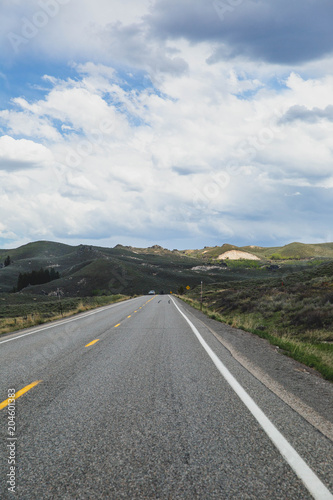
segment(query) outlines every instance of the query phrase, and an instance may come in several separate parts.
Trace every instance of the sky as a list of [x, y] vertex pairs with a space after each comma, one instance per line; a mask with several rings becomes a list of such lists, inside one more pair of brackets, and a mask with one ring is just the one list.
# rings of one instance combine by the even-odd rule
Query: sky
[[306, 243], [332, 242], [333, 146], [333, 2], [327, 0], [115, 0], [0, 0], [0, 248], [13, 248], [37, 240], [58, 241], [72, 245], [87, 244], [111, 247], [119, 244], [145, 247], [157, 244], [170, 249], [200, 248], [228, 243], [239, 245], [279, 246], [295, 241]]

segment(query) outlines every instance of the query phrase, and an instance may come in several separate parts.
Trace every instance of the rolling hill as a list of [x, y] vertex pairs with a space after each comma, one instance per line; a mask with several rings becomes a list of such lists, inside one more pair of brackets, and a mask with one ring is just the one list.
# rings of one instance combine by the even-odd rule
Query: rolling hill
[[[60, 273], [60, 279], [41, 285], [30, 286], [22, 290], [23, 293], [30, 293], [47, 295], [56, 293], [59, 288], [65, 296], [84, 296], [103, 293], [108, 294], [118, 293], [135, 294], [147, 293], [151, 289], [168, 292], [172, 291], [176, 292], [180, 286], [194, 286], [201, 282], [197, 271], [192, 268], [201, 264], [203, 260], [187, 256], [177, 251], [170, 251], [156, 245], [147, 249], [136, 249], [119, 245], [113, 248], [105, 248], [83, 245], [75, 247], [58, 243], [42, 241], [27, 244], [16, 249], [0, 250], [0, 262], [3, 263], [7, 256], [10, 256], [11, 264], [0, 269], [0, 292], [11, 292], [16, 285], [19, 273], [29, 273], [40, 268], [49, 269], [53, 268]], [[224, 269], [222, 264], [213, 269], [207, 276], [208, 282], [213, 282]]]
[[200, 250], [184, 250], [182, 253], [191, 257], [202, 258], [206, 260], [213, 259], [217, 259], [222, 255], [228, 252], [236, 251], [251, 254], [256, 257], [263, 260], [277, 260], [292, 259], [296, 260], [316, 258], [333, 258], [333, 243], [309, 244], [294, 242], [284, 246], [274, 247], [263, 247], [252, 245], [240, 247], [229, 244], [223, 244], [222, 246], [206, 247]]
[[[239, 247], [228, 244], [196, 250], [168, 250], [157, 245], [147, 248], [140, 248], [118, 245], [113, 248], [106, 248], [85, 245], [73, 246], [55, 242], [40, 241], [27, 244], [16, 249], [0, 250], [0, 264], [10, 255], [11, 264], [5, 267], [0, 267], [0, 293], [10, 293], [16, 285], [19, 274], [53, 268], [60, 273], [60, 278], [42, 285], [29, 286], [21, 291], [25, 294], [56, 295], [58, 288], [64, 296], [86, 296], [104, 294], [143, 294], [154, 288], [157, 292], [176, 292], [180, 286], [188, 286], [192, 288], [200, 284], [202, 279], [208, 284], [244, 279], [251, 279], [253, 274], [250, 263], [260, 269], [262, 278], [271, 277], [267, 264], [273, 259], [286, 267], [291, 258], [305, 262], [313, 259], [333, 259], [333, 243], [313, 244], [292, 243], [282, 247], [265, 248], [256, 246]], [[242, 267], [231, 262], [235, 257], [243, 262]]]

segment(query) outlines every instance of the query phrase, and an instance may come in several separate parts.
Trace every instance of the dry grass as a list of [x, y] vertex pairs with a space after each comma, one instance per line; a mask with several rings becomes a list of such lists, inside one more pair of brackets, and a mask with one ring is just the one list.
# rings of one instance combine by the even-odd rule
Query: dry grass
[[[227, 323], [233, 327], [248, 331], [268, 340], [272, 344], [278, 346], [285, 354], [310, 367], [314, 368], [324, 376], [328, 380], [333, 380], [333, 346], [331, 341], [333, 332], [332, 329], [305, 330], [302, 334], [284, 333], [278, 324], [277, 315], [266, 318], [260, 312], [250, 313], [240, 312], [236, 310], [223, 314], [219, 311], [214, 310], [214, 308], [203, 305], [201, 310], [210, 317], [221, 322]], [[201, 309], [201, 302], [185, 297], [180, 297], [186, 302], [197, 309]]]
[[125, 300], [130, 297], [117, 295], [119, 296], [114, 296], [106, 297], [102, 304], [98, 301], [91, 302], [90, 300], [85, 303], [84, 299], [80, 300], [76, 306], [69, 310], [62, 312], [64, 313], [56, 312], [44, 313], [36, 312], [20, 316], [0, 318], [0, 334], [8, 333], [33, 327], [46, 323], [58, 320], [65, 318], [109, 304]]

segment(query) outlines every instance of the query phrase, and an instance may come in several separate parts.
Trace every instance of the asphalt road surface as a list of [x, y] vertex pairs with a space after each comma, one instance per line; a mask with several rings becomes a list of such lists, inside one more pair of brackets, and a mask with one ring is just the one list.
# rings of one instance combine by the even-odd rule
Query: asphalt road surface
[[[330, 436], [333, 396], [332, 385], [287, 359], [260, 339], [204, 318], [177, 299], [167, 295], [140, 297], [55, 323], [0, 337], [1, 498], [40, 499], [85, 499], [96, 498], [125, 499], [333, 499], [333, 448]], [[276, 391], [274, 387], [273, 369], [277, 372]]]

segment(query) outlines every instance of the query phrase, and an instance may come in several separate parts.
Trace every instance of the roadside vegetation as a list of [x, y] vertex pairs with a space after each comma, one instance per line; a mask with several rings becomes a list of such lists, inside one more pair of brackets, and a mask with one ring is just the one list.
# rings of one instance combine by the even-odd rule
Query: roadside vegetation
[[[213, 319], [227, 323], [233, 327], [254, 333], [278, 346], [284, 354], [288, 355], [308, 366], [314, 368], [327, 379], [333, 381], [333, 263], [329, 262], [315, 267], [270, 280], [252, 280], [224, 283], [223, 289], [220, 285], [204, 287], [202, 310]], [[201, 308], [199, 287], [181, 298], [197, 309]]]
[[130, 297], [123, 295], [119, 295], [103, 296], [57, 299], [49, 297], [35, 296], [27, 296], [16, 294], [2, 294], [0, 297], [0, 335], [6, 333], [31, 327], [60, 319], [93, 309], [128, 299]]

